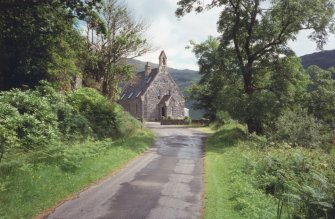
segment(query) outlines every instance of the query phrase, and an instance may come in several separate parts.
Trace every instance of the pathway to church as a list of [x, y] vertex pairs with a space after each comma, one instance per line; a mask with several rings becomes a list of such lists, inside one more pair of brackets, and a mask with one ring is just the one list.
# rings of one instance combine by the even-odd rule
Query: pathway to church
[[88, 189], [80, 194], [78, 198], [66, 202], [60, 206], [51, 214], [47, 218], [81, 218], [138, 219], [146, 218], [155, 219], [162, 219], [185, 218], [185, 219], [200, 218], [202, 213], [203, 175], [203, 153], [202, 146], [205, 135], [193, 129], [189, 128], [174, 126], [161, 126], [157, 123], [148, 123], [147, 126], [153, 130], [157, 136], [153, 147], [143, 155], [130, 163], [123, 169], [112, 177]]

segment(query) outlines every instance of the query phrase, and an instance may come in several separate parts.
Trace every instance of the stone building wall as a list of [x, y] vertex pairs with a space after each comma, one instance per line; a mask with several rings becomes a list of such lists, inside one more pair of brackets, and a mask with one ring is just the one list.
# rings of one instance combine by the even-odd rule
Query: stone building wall
[[119, 102], [122, 107], [123, 107], [125, 111], [129, 112], [130, 114], [136, 118], [140, 119], [143, 118], [143, 106], [142, 102], [140, 98], [135, 99], [130, 101], [121, 101]]
[[184, 118], [184, 112], [185, 102], [183, 97], [180, 92], [178, 87], [173, 80], [171, 76], [166, 70], [162, 70], [156, 77], [148, 89], [145, 95], [144, 99], [144, 118], [149, 121], [160, 120], [162, 115], [161, 114], [161, 102], [162, 98], [166, 95], [170, 95], [172, 96], [169, 102], [170, 104], [166, 108], [166, 117], [171, 116], [169, 117], [176, 118]]
[[167, 67], [161, 65], [158, 70], [154, 69], [155, 73], [158, 73], [154, 76], [147, 76], [141, 80], [148, 80], [152, 77], [152, 81], [147, 88], [134, 89], [134, 91], [126, 91], [127, 95], [122, 97], [119, 102], [123, 107], [127, 111], [136, 118], [143, 119], [147, 121], [157, 121], [161, 120], [162, 116], [162, 110], [164, 107], [164, 117], [170, 117], [176, 119], [184, 119], [184, 114], [185, 100], [177, 85], [171, 76], [168, 72]]

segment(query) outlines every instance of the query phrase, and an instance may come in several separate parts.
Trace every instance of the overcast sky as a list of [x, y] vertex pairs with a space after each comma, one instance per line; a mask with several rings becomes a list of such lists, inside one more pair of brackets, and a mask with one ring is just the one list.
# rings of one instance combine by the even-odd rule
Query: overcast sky
[[[198, 70], [197, 61], [195, 57], [191, 51], [184, 48], [189, 45], [189, 41], [192, 40], [199, 43], [207, 39], [208, 35], [218, 36], [216, 23], [218, 19], [220, 10], [219, 9], [215, 9], [199, 14], [189, 14], [179, 19], [177, 19], [174, 13], [177, 7], [176, 2], [178, 0], [125, 0], [129, 8], [136, 18], [141, 18], [150, 25], [150, 26], [147, 32], [147, 38], [156, 49], [157, 50], [136, 59], [157, 63], [159, 54], [161, 50], [165, 50], [168, 60], [168, 66], [173, 68]], [[304, 32], [299, 34], [296, 41], [290, 43], [291, 48], [295, 51], [298, 56], [317, 52], [315, 43], [307, 39], [308, 32]], [[327, 44], [324, 49], [328, 50], [335, 49], [335, 36], [331, 36]]]

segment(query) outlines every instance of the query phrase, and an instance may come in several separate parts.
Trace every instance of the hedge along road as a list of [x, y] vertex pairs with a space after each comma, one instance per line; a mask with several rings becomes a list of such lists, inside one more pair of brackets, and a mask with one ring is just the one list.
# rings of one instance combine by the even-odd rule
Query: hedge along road
[[179, 126], [161, 126], [157, 123], [147, 123], [147, 127], [153, 130], [156, 135], [156, 140], [153, 147], [142, 156], [128, 164], [125, 168], [112, 177], [88, 189], [80, 194], [78, 198], [66, 202], [57, 208], [46, 218], [86, 218], [135, 219], [150, 218], [148, 219], [200, 218], [202, 213], [203, 173], [203, 151], [202, 146], [205, 135], [193, 129]]

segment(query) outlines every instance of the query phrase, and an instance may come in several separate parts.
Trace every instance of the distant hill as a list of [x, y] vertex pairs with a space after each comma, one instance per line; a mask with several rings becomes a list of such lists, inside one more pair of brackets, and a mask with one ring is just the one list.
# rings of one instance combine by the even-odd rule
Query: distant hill
[[311, 65], [316, 65], [323, 69], [327, 69], [331, 67], [335, 67], [335, 50], [327, 50], [325, 51], [317, 52], [315, 53], [302, 56], [301, 55], [302, 64], [304, 68], [308, 68]]
[[[169, 71], [175, 81], [183, 93], [185, 93], [185, 88], [186, 88], [195, 82], [195, 83], [199, 81], [201, 77], [201, 76], [198, 71], [195, 71], [187, 69], [182, 70], [178, 69], [170, 68], [169, 66]], [[186, 107], [190, 109], [190, 116], [194, 119], [199, 119], [203, 117], [203, 113], [202, 112], [198, 110], [194, 110], [192, 106], [192, 102], [190, 101], [186, 101]], [[128, 59], [128, 63], [134, 66], [138, 72], [140, 71], [144, 71], [145, 66], [146, 62], [141, 61], [134, 59]], [[153, 69], [154, 68], [158, 68], [158, 64], [149, 62]]]
[[[317, 52], [315, 53], [302, 56], [301, 57], [302, 64], [304, 68], [307, 68], [312, 65], [315, 65], [325, 70], [335, 66], [335, 50], [327, 50], [325, 51]], [[335, 73], [333, 73], [332, 77], [335, 81]]]
[[[182, 70], [176, 69], [169, 67], [169, 71], [173, 78], [176, 82], [182, 91], [185, 91], [183, 90], [194, 82], [198, 82], [199, 81], [201, 77], [198, 71], [195, 71], [187, 69]], [[129, 59], [128, 62], [134, 66], [135, 66], [136, 70], [139, 71], [144, 71], [146, 62], [144, 62], [137, 60], [133, 59]], [[158, 64], [152, 63], [150, 61], [150, 66], [151, 64], [152, 68], [157, 68], [158, 66]]]

